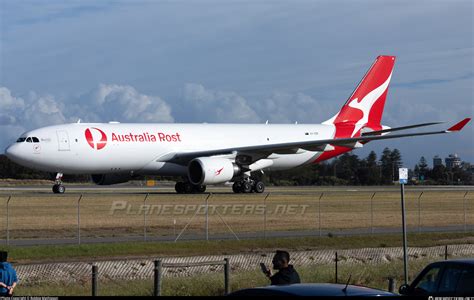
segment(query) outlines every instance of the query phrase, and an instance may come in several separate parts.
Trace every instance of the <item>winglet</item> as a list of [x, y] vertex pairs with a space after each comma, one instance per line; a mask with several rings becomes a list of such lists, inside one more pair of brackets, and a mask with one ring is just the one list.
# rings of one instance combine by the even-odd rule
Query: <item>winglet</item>
[[470, 118], [465, 118], [465, 119], [459, 122], [453, 126], [446, 130], [449, 132], [458, 131], [462, 130], [462, 128], [472, 119]]

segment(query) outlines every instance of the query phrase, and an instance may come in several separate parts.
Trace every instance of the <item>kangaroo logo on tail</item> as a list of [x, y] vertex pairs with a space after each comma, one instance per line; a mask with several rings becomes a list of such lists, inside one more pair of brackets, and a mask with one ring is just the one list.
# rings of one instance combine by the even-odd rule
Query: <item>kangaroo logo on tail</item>
[[336, 128], [335, 138], [353, 137], [359, 134], [361, 129], [366, 126], [378, 131], [382, 128], [381, 121], [389, 84], [392, 76], [392, 72], [395, 61], [395, 56], [379, 56], [369, 70], [365, 75], [348, 100], [337, 114], [332, 118], [322, 124], [334, 124]]
[[359, 101], [357, 97], [354, 99], [347, 105], [358, 110], [362, 111], [363, 116], [360, 120], [356, 122], [354, 130], [351, 136], [352, 137], [364, 126], [368, 123], [369, 119], [369, 114], [372, 107], [377, 100], [384, 94], [388, 87], [392, 75], [391, 73], [387, 80], [381, 85], [366, 95], [363, 99]]

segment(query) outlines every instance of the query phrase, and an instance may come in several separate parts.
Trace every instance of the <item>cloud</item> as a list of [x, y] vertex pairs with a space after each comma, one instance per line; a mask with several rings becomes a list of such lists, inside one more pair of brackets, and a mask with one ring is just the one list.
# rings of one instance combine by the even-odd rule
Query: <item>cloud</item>
[[4, 147], [18, 137], [21, 133], [34, 128], [77, 121], [80, 117], [84, 122], [105, 122], [113, 120], [123, 122], [173, 122], [171, 107], [159, 97], [142, 94], [131, 86], [111, 84], [100, 84], [98, 87], [83, 95], [75, 98], [59, 99], [52, 95], [40, 95], [32, 91], [25, 97], [19, 97], [13, 96], [11, 91], [5, 87], [0, 87], [0, 130], [0, 145]]
[[310, 96], [301, 93], [273, 92], [273, 94], [263, 100], [254, 103], [254, 107], [258, 112], [272, 123], [290, 123], [294, 122], [305, 123], [320, 123], [323, 121], [332, 117], [331, 113], [335, 114], [338, 110], [338, 106], [342, 106], [342, 103], [335, 104], [316, 100]]
[[1, 109], [0, 114], [0, 126], [10, 125], [15, 124], [17, 119], [13, 114], [16, 110], [23, 109], [24, 105], [24, 101], [23, 99], [12, 96], [10, 90], [4, 87], [0, 87], [0, 105]]
[[44, 126], [47, 122], [49, 125], [54, 124], [64, 123], [66, 119], [62, 113], [61, 110], [62, 103], [57, 102], [52, 95], [39, 96], [31, 91], [26, 99], [13, 96], [8, 88], [0, 87], [0, 103], [2, 110], [0, 113], [0, 126], [15, 126], [19, 128], [24, 128]]
[[184, 91], [183, 101], [190, 113], [189, 112], [191, 118], [198, 122], [240, 123], [256, 123], [262, 121], [258, 115], [250, 106], [247, 100], [243, 97], [234, 92], [218, 91], [207, 89], [202, 85], [193, 83], [185, 84]]
[[319, 123], [329, 118], [338, 111], [342, 103], [331, 103], [319, 101], [308, 95], [301, 93], [292, 93], [276, 91], [269, 96], [262, 99], [248, 99], [235, 92], [217, 90], [209, 89], [200, 84], [191, 83], [185, 85], [182, 103], [178, 103], [186, 108], [187, 114], [187, 119], [192, 119], [197, 122], [241, 123], [254, 123], [263, 122], [267, 120], [271, 123], [291, 123], [295, 122], [304, 123]]
[[101, 122], [113, 120], [123, 122], [173, 122], [174, 119], [171, 113], [171, 108], [164, 100], [157, 96], [151, 96], [139, 93], [135, 88], [127, 85], [105, 84], [100, 84], [97, 88], [80, 97], [81, 115], [77, 115], [87, 121], [94, 121]]

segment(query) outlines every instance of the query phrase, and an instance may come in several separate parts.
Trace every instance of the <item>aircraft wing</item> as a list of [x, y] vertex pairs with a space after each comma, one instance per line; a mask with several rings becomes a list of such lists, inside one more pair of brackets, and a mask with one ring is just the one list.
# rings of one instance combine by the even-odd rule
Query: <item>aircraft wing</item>
[[230, 154], [243, 153], [256, 153], [267, 156], [273, 153], [289, 153], [298, 149], [302, 149], [310, 151], [328, 151], [334, 146], [339, 146], [351, 148], [359, 148], [365, 143], [375, 140], [393, 139], [397, 138], [417, 136], [442, 134], [460, 131], [472, 118], [466, 118], [445, 130], [415, 133], [376, 135], [388, 132], [430, 125], [438, 124], [440, 123], [427, 123], [371, 132], [366, 133], [359, 137], [349, 138], [342, 138], [318, 140], [294, 142], [255, 145], [249, 146], [201, 151], [195, 151], [175, 153], [171, 153], [159, 159], [159, 161], [163, 161], [172, 162], [180, 164], [186, 164], [191, 160], [198, 157]]

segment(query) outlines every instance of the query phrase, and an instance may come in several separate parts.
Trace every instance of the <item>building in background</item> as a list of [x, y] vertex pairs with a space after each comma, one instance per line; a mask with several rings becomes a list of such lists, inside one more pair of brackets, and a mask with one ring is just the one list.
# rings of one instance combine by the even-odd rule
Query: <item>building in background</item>
[[440, 158], [437, 154], [433, 159], [433, 168], [438, 167], [436, 166], [441, 166], [443, 165], [442, 158]]
[[447, 170], [448, 169], [452, 169], [456, 167], [461, 167], [461, 160], [458, 156], [457, 154], [450, 154], [446, 159], [445, 157], [445, 162]]

